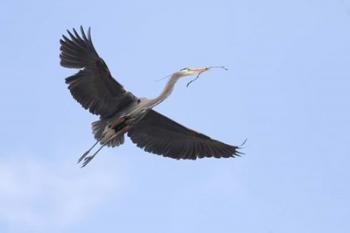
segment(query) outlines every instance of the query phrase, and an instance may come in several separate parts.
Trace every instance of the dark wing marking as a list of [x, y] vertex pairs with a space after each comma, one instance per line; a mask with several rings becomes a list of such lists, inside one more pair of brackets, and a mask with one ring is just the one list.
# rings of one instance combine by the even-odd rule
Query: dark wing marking
[[65, 79], [72, 96], [85, 108], [89, 110], [91, 113], [99, 115], [103, 118], [108, 117], [121, 110], [138, 99], [132, 94], [124, 89], [123, 86], [113, 79], [107, 66], [103, 60], [97, 53], [93, 45], [89, 28], [87, 35], [85, 33], [81, 26], [81, 35], [78, 34], [74, 28], [72, 33], [67, 30], [70, 39], [64, 35], [60, 42], [61, 45], [60, 64], [65, 67], [82, 69], [77, 73]]
[[145, 151], [177, 159], [194, 159], [206, 157], [225, 158], [237, 156], [242, 154], [238, 151], [239, 147], [228, 145], [213, 139], [203, 134], [194, 131], [183, 126], [153, 110], [150, 110], [141, 121], [140, 121], [128, 131], [128, 135], [137, 146], [144, 149]]

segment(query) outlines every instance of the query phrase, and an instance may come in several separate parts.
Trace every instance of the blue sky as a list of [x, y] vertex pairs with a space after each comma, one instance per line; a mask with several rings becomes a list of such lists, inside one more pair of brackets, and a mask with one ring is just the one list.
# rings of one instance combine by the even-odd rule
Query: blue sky
[[[216, 232], [265, 233], [296, 232], [349, 232], [350, 198], [349, 178], [350, 146], [349, 102], [350, 74], [350, 0], [230, 1], [94, 1], [8, 1], [4, 0], [0, 9], [1, 40], [0, 73], [1, 138], [0, 165], [0, 232], [8, 233], [75, 232]], [[77, 71], [59, 67], [59, 38], [67, 30], [81, 25], [91, 26], [94, 44], [116, 78], [129, 90], [138, 96], [155, 97], [166, 82], [156, 80], [187, 66], [226, 65], [230, 71], [213, 70], [203, 75], [187, 89], [185, 80], [178, 83], [172, 96], [155, 109], [183, 124], [227, 143], [239, 144], [248, 138], [243, 157], [237, 159], [178, 161], [147, 153], [135, 147], [129, 140], [120, 148], [106, 149], [85, 169], [80, 169], [75, 160], [94, 142], [89, 124], [97, 118], [81, 108], [70, 96], [63, 79]]]

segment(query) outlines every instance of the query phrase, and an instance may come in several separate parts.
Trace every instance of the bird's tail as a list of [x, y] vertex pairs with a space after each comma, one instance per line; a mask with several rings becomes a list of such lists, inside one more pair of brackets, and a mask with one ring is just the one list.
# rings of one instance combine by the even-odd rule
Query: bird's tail
[[113, 147], [118, 146], [124, 143], [124, 134], [121, 134], [117, 136], [114, 136], [116, 133], [114, 129], [108, 128], [108, 121], [104, 120], [100, 120], [92, 123], [92, 129], [95, 139], [103, 144], [107, 145], [105, 146]]

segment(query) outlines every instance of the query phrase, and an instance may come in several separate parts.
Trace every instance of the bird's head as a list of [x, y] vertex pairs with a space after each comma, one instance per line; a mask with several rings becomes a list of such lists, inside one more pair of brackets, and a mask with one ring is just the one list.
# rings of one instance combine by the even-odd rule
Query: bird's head
[[220, 68], [226, 70], [227, 70], [227, 68], [223, 66], [207, 66], [209, 67], [195, 68], [184, 68], [175, 73], [174, 73], [172, 77], [178, 78], [177, 79], [182, 77], [196, 75], [196, 76], [194, 79], [187, 83], [187, 87], [194, 81], [198, 79], [201, 74], [213, 68]]
[[175, 72], [179, 75], [178, 76], [182, 77], [187, 76], [196, 75], [200, 74], [209, 70], [210, 69], [207, 67], [202, 68], [184, 68], [177, 72]]

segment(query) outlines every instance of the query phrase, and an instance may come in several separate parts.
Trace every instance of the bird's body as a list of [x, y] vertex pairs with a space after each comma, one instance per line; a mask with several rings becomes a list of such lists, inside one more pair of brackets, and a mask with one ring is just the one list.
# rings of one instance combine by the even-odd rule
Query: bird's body
[[[83, 167], [105, 146], [109, 146], [114, 147], [123, 144], [126, 133], [136, 145], [149, 152], [177, 159], [193, 159], [207, 157], [233, 157], [239, 154], [237, 146], [231, 146], [208, 137], [185, 127], [177, 123], [155, 111], [151, 109], [163, 101], [171, 94], [177, 81], [183, 77], [195, 74], [200, 74], [210, 68], [200, 68], [194, 69], [186, 68], [174, 73], [168, 81], [164, 89], [160, 95], [154, 99], [138, 98], [131, 93], [127, 91], [112, 77], [106, 64], [98, 55], [92, 43], [89, 29], [87, 36], [81, 26], [81, 36], [73, 29], [73, 34], [68, 30], [69, 38], [63, 35], [63, 39], [60, 40], [61, 46], [61, 65], [70, 68], [76, 68], [80, 69], [78, 73], [65, 79], [73, 97], [86, 109], [92, 113], [100, 116], [100, 120], [93, 122], [92, 127], [96, 142], [89, 150], [82, 155], [78, 162], [84, 160]], [[90, 152], [99, 142], [101, 146], [94, 154], [89, 155]]]

